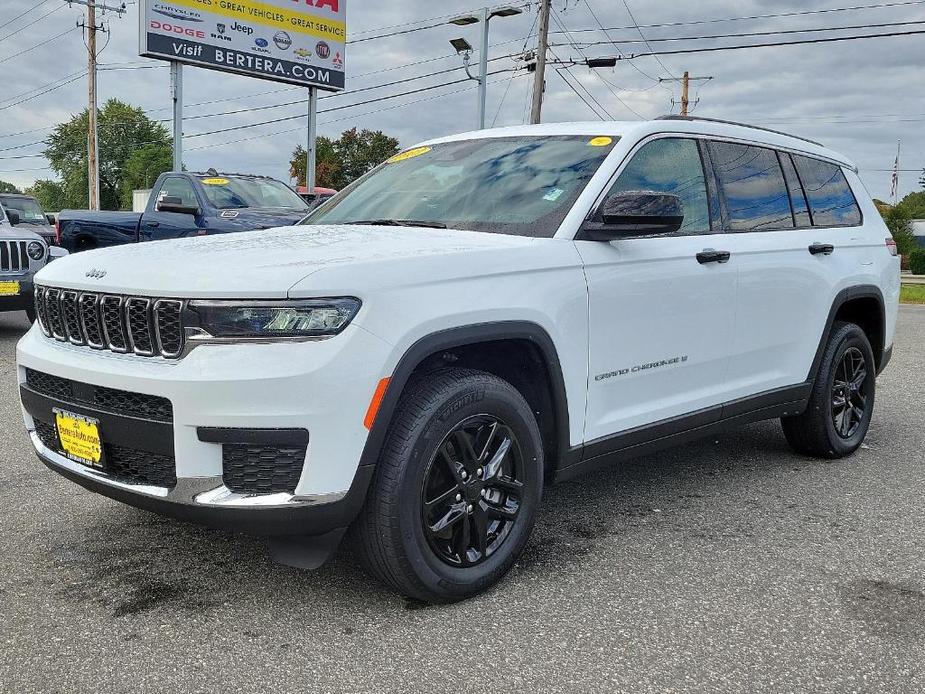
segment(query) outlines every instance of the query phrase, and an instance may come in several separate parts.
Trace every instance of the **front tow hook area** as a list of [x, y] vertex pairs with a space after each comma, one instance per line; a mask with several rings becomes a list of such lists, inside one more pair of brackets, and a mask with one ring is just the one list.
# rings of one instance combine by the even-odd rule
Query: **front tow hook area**
[[295, 568], [307, 570], [315, 570], [323, 566], [337, 550], [347, 529], [347, 527], [334, 529], [322, 535], [310, 536], [295, 535], [273, 536], [269, 537], [269, 544], [270, 556], [275, 562]]

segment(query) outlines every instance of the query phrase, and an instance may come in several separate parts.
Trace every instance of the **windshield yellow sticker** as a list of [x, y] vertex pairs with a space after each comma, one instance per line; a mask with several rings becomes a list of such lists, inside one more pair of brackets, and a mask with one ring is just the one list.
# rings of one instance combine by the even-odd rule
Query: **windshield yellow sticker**
[[394, 156], [387, 160], [387, 163], [392, 164], [396, 163], [420, 156], [431, 151], [431, 147], [418, 147], [401, 153]]
[[207, 178], [205, 179], [201, 179], [202, 184], [207, 185], [218, 186], [227, 185], [229, 182], [229, 180], [225, 178]]
[[602, 147], [610, 145], [613, 141], [612, 137], [603, 136], [599, 136], [601, 137], [596, 137], [590, 140], [588, 144], [591, 146]]

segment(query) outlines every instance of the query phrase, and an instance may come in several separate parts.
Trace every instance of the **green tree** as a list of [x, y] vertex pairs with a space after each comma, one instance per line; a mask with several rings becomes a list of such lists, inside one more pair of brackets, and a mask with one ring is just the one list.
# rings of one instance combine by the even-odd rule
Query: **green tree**
[[912, 230], [911, 221], [912, 218], [904, 208], [898, 205], [887, 210], [883, 215], [885, 223], [897, 245], [897, 249], [900, 255], [906, 256], [914, 249], [918, 247]]
[[0, 193], [10, 193], [17, 194], [21, 192], [16, 186], [12, 184], [5, 181], [0, 180]]
[[925, 191], [908, 193], [896, 206], [902, 208], [910, 219], [925, 219]]
[[[361, 130], [354, 128], [343, 132], [337, 140], [324, 137], [318, 137], [316, 164], [316, 175], [317, 185], [340, 190], [381, 163], [399, 152], [399, 140], [385, 134], [381, 131]], [[300, 145], [294, 150], [290, 165], [290, 175], [299, 181], [299, 185], [305, 185], [305, 149]]]
[[121, 205], [123, 209], [131, 209], [133, 204], [132, 194], [135, 189], [150, 189], [161, 173], [172, 170], [172, 151], [157, 145], [147, 145], [137, 150], [130, 155], [125, 162], [122, 179], [121, 194]]
[[[163, 160], [154, 151], [172, 156], [172, 142], [166, 128], [148, 118], [142, 110], [115, 99], [109, 99], [99, 112], [98, 131], [100, 170], [100, 199], [102, 209], [117, 209], [128, 200], [130, 207], [132, 187], [145, 177], [146, 172], [138, 173], [142, 165], [148, 166]], [[68, 121], [59, 125], [48, 139], [44, 154], [60, 178], [66, 207], [84, 208], [88, 204], [87, 145], [88, 114], [85, 110]], [[132, 160], [131, 171], [126, 165]], [[128, 189], [128, 198], [123, 192]]]
[[27, 189], [26, 193], [36, 198], [44, 212], [58, 212], [68, 207], [64, 188], [60, 182], [40, 179], [35, 182], [32, 187]]

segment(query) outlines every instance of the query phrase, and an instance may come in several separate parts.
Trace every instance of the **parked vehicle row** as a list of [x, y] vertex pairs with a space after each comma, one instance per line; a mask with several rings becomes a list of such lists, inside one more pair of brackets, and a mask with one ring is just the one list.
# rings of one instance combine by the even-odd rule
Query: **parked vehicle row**
[[311, 210], [303, 199], [288, 186], [271, 178], [237, 174], [222, 174], [212, 170], [204, 173], [171, 172], [162, 174], [157, 180], [144, 213], [64, 210], [58, 217], [60, 244], [72, 252], [140, 242], [265, 229], [296, 223]]
[[[705, 119], [668, 118], [648, 122], [555, 124], [484, 131], [429, 141], [391, 158], [294, 226], [223, 238], [188, 238], [74, 255], [40, 273], [36, 297], [39, 321], [17, 346], [18, 372], [25, 424], [40, 460], [88, 490], [170, 516], [270, 536], [274, 557], [297, 566], [318, 566], [348, 533], [368, 571], [407, 596], [436, 603], [464, 599], [488, 588], [507, 572], [526, 546], [546, 484], [748, 422], [779, 417], [792, 449], [809, 456], [835, 459], [855, 452], [867, 434], [875, 402], [876, 378], [891, 358], [900, 284], [896, 247], [850, 160], [816, 143], [767, 130]], [[61, 219], [65, 243], [76, 248], [82, 227], [102, 246], [142, 238], [146, 220], [168, 227], [167, 214], [217, 221], [228, 208], [208, 195], [234, 186], [202, 180], [214, 173], [183, 176], [194, 198], [182, 198], [167, 175], [156, 208], [120, 231], [102, 232], [103, 217]], [[180, 221], [163, 237], [196, 235]], [[176, 207], [195, 201], [197, 214]]]

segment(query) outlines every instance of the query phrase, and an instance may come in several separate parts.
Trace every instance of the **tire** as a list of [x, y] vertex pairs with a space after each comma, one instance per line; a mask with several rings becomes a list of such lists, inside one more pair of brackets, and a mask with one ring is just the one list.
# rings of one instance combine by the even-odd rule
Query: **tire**
[[[795, 452], [811, 456], [830, 459], [838, 459], [852, 454], [861, 446], [868, 432], [875, 401], [876, 379], [876, 364], [869, 340], [861, 328], [852, 323], [834, 322], [811, 393], [808, 407], [803, 414], [781, 420], [786, 439]], [[850, 371], [851, 378], [846, 379], [844, 375]]]
[[36, 311], [34, 307], [31, 307], [24, 309], [28, 319], [31, 323], [35, 323], [37, 319]]
[[501, 579], [520, 555], [532, 531], [542, 492], [543, 452], [539, 428], [529, 405], [515, 388], [502, 379], [480, 371], [452, 368], [412, 377], [402, 395], [381, 452], [364, 507], [351, 528], [351, 539], [359, 559], [369, 572], [409, 598], [430, 603], [450, 603], [477, 595]]

